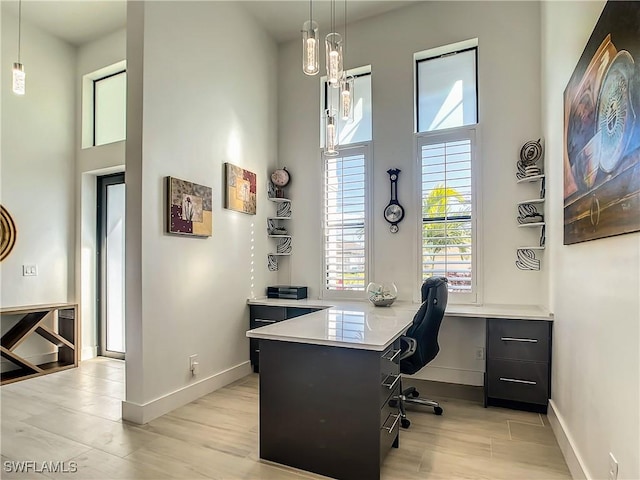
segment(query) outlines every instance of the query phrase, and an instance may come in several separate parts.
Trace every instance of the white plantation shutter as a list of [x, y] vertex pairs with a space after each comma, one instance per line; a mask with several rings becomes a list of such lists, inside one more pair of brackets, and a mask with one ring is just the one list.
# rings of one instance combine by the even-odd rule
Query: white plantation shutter
[[450, 134], [440, 135], [430, 135], [418, 138], [418, 153], [421, 166], [422, 204], [422, 242], [421, 271], [423, 280], [432, 276], [444, 276], [449, 279], [449, 292], [460, 294], [471, 301], [475, 300], [474, 242], [475, 236], [475, 219], [473, 195], [472, 166], [474, 142], [474, 130], [464, 128]]
[[324, 285], [326, 291], [363, 291], [367, 283], [367, 225], [366, 214], [367, 198], [366, 177], [368, 148], [360, 147], [341, 148], [339, 156], [333, 157], [325, 157], [324, 188]]

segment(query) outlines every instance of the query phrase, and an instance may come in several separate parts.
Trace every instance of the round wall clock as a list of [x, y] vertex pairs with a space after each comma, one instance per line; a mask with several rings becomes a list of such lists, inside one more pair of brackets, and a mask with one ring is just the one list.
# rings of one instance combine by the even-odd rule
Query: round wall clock
[[401, 170], [399, 169], [391, 169], [387, 171], [390, 177], [390, 182], [391, 196], [389, 204], [385, 207], [384, 214], [385, 220], [390, 223], [390, 233], [397, 233], [399, 229], [398, 224], [404, 217], [404, 208], [399, 203], [397, 199], [397, 183], [399, 174]]

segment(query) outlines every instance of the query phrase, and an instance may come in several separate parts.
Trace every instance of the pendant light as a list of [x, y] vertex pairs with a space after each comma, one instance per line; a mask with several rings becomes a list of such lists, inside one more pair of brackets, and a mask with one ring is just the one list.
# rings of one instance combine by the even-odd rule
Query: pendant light
[[[354, 76], [348, 75], [344, 70], [340, 83], [340, 103], [339, 107], [340, 111], [340, 116], [343, 121], [349, 121], [353, 119], [353, 109], [354, 87]], [[344, 0], [344, 32], [343, 55], [343, 64], [347, 49], [347, 0]]]
[[318, 31], [318, 24], [314, 21], [312, 16], [313, 12], [312, 5], [312, 0], [309, 1], [310, 9], [309, 20], [304, 23], [302, 29], [303, 55], [302, 59], [303, 67], [303, 72], [307, 75], [316, 75], [319, 71], [319, 54]]
[[338, 88], [339, 86], [343, 70], [342, 41], [342, 36], [335, 31], [335, 0], [331, 0], [331, 32], [325, 37], [326, 59], [327, 81], [330, 87]]
[[330, 107], [325, 112], [325, 146], [324, 155], [329, 157], [338, 155], [338, 138], [337, 121], [335, 113]]
[[22, 0], [19, 0], [19, 17], [18, 40], [18, 62], [13, 63], [13, 77], [12, 88], [14, 93], [18, 95], [25, 95], [25, 77], [24, 66], [20, 63], [21, 45], [21, 8]]

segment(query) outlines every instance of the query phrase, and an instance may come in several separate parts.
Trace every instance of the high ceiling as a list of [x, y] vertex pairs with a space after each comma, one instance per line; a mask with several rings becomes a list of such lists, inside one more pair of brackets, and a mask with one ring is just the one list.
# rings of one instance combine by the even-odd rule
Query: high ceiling
[[[22, 13], [23, 19], [76, 46], [92, 41], [125, 26], [126, 22], [126, 1], [118, 0], [82, 0], [60, 1], [22, 0]], [[309, 2], [305, 0], [249, 0], [235, 0], [256, 18], [278, 43], [298, 38], [303, 23], [309, 16]], [[348, 0], [347, 5], [347, 17], [350, 22], [377, 15], [411, 4], [416, 0]], [[314, 0], [314, 19], [320, 24], [322, 31], [326, 32], [330, 21], [330, 0]], [[2, 0], [2, 8], [14, 15], [18, 15], [18, 0]], [[336, 25], [343, 25], [344, 1], [336, 0]]]

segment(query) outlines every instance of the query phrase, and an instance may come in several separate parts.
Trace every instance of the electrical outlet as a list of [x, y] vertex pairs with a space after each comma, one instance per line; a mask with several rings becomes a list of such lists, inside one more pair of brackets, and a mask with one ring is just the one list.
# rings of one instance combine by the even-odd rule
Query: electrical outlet
[[484, 360], [485, 358], [485, 351], [484, 347], [477, 347], [476, 350], [475, 354], [476, 360]]
[[618, 463], [617, 461], [611, 452], [609, 454], [609, 468], [608, 479], [611, 480], [617, 480], [618, 474]]
[[37, 265], [23, 265], [23, 276], [37, 276], [38, 274], [38, 270]]
[[194, 355], [189, 356], [189, 369], [193, 377], [194, 376], [198, 373], [199, 362], [197, 360], [198, 355], [196, 354], [192, 354]]

